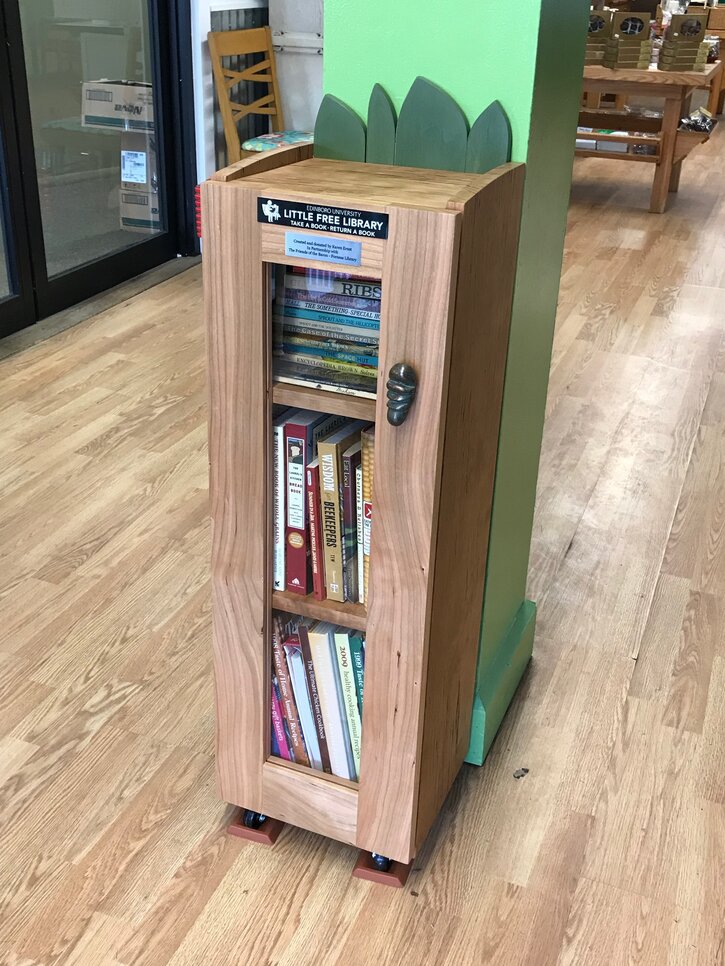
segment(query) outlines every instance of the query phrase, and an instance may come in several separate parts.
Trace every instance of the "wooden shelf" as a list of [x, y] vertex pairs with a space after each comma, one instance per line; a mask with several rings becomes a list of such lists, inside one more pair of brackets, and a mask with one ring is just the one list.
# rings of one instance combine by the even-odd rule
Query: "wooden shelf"
[[597, 158], [609, 160], [619, 160], [652, 163], [657, 164], [660, 159], [658, 155], [639, 155], [627, 153], [581, 149], [576, 148], [575, 155], [578, 157]]
[[364, 419], [374, 422], [375, 418], [376, 400], [308, 387], [299, 386], [278, 382], [274, 382], [272, 390], [272, 398], [274, 403], [360, 419]]
[[274, 591], [272, 595], [272, 608], [281, 611], [330, 622], [354, 629], [366, 630], [367, 613], [364, 605], [356, 603], [342, 603], [330, 600], [317, 600], [310, 595], [305, 597], [293, 593]]
[[269, 755], [267, 762], [276, 766], [293, 770], [300, 774], [307, 775], [315, 779], [320, 779], [349, 789], [356, 793], [359, 787], [359, 783], [339, 776], [321, 771], [292, 762], [273, 755]]

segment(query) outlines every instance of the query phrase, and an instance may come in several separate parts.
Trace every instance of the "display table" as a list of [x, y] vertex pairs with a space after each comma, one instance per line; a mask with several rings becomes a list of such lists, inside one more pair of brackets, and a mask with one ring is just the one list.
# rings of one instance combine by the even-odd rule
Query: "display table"
[[[692, 94], [695, 89], [710, 85], [720, 77], [724, 65], [720, 61], [707, 66], [705, 71], [666, 72], [657, 70], [613, 69], [597, 66], [588, 66], [584, 68], [583, 91], [585, 96], [607, 93], [664, 100], [662, 118], [652, 118], [633, 112], [586, 107], [580, 113], [579, 126], [597, 129], [610, 129], [629, 132], [625, 134], [593, 135], [593, 140], [627, 144], [628, 152], [577, 149], [576, 156], [606, 158], [614, 160], [650, 163], [656, 166], [649, 211], [661, 214], [665, 209], [669, 193], [678, 191], [682, 163], [693, 148], [709, 139], [707, 134], [678, 131], [681, 118], [689, 113]], [[629, 153], [629, 147], [638, 145], [648, 145], [655, 152], [646, 154]]]

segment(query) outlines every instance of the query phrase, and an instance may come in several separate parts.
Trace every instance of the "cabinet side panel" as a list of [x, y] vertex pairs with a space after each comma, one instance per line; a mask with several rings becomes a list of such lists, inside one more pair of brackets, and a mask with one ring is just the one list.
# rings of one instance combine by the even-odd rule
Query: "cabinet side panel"
[[262, 800], [262, 768], [265, 757], [266, 650], [263, 632], [266, 567], [265, 557], [267, 413], [267, 383], [266, 316], [263, 303], [263, 276], [256, 219], [256, 194], [233, 185], [207, 182], [203, 187], [204, 295], [208, 353], [210, 494], [213, 535], [212, 548], [213, 638], [217, 725], [217, 772], [223, 800], [260, 811]]
[[420, 845], [432, 825], [468, 750], [487, 556], [490, 520], [518, 240], [524, 168], [520, 165], [482, 190], [464, 209], [446, 415], [430, 635], [416, 845]]
[[[447, 365], [460, 218], [458, 214], [399, 208], [391, 212], [390, 232], [384, 255], [379, 388], [377, 401], [370, 582], [366, 646], [366, 662], [357, 846], [405, 862], [412, 856], [418, 785], [427, 642], [441, 450], [441, 425], [447, 390]], [[391, 365], [402, 362], [412, 365], [418, 376], [417, 397], [403, 426], [393, 427], [387, 421], [385, 382]]]

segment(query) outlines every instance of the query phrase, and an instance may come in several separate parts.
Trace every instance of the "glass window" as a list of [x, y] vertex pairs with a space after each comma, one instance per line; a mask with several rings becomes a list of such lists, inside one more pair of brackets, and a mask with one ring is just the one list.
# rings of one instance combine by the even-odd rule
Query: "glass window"
[[155, 104], [150, 57], [148, 9], [143, 0], [21, 0], [20, 8], [48, 275], [52, 277], [129, 247], [163, 229], [155, 129]]

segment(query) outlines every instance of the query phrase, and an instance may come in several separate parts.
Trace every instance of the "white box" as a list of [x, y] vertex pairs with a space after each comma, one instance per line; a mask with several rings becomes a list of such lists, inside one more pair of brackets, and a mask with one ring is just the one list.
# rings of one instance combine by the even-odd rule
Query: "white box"
[[82, 86], [82, 124], [86, 127], [110, 128], [125, 131], [150, 132], [154, 130], [154, 106], [152, 85], [138, 82], [120, 80], [114, 81], [101, 80], [89, 82], [84, 82]]

